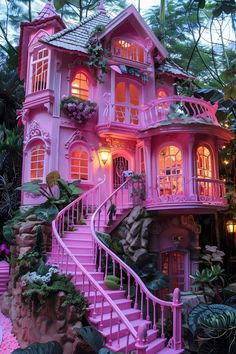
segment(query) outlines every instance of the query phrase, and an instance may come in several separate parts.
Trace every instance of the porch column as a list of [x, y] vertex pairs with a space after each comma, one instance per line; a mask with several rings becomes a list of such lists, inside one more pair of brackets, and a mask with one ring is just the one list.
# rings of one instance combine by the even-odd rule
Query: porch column
[[[195, 177], [195, 170], [196, 162], [195, 155], [193, 155], [194, 140], [194, 136], [190, 136], [189, 138], [188, 149], [188, 161], [189, 165], [188, 172], [189, 170], [188, 177], [189, 180], [188, 185], [188, 189], [189, 197], [192, 198], [196, 194], [196, 190], [194, 193], [194, 186], [196, 182], [194, 178], [192, 177]], [[186, 175], [187, 177], [187, 174]]]
[[146, 190], [146, 201], [147, 203], [151, 203], [153, 200], [153, 195], [152, 190], [153, 192], [152, 183], [152, 167], [151, 158], [152, 160], [151, 151], [151, 138], [148, 138], [144, 140], [144, 146], [143, 144], [144, 152], [145, 168], [146, 176], [145, 180], [146, 182], [145, 186]]

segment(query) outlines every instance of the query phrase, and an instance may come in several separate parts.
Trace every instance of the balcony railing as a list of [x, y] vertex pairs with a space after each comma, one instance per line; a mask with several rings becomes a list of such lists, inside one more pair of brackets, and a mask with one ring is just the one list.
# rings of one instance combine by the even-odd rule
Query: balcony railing
[[227, 200], [225, 198], [226, 193], [225, 186], [224, 182], [222, 180], [203, 178], [192, 178], [191, 180], [187, 181], [179, 175], [180, 176], [158, 176], [157, 181], [156, 191], [153, 191], [151, 201], [152, 205], [172, 204], [185, 203], [194, 203], [204, 205], [206, 204], [211, 205], [217, 205], [224, 206], [227, 204]]
[[201, 99], [198, 99], [194, 97], [174, 96], [156, 99], [145, 105], [141, 106], [143, 113], [143, 125], [147, 127], [155, 125], [163, 125], [166, 123], [179, 123], [183, 122], [200, 123], [219, 125], [219, 124], [215, 115], [218, 107], [217, 104], [212, 105], [212, 104]]
[[111, 102], [111, 97], [110, 93], [105, 93], [104, 98], [106, 105], [104, 112], [105, 121], [111, 123], [115, 122], [119, 124], [127, 124], [139, 128], [146, 128], [152, 126], [159, 126], [174, 123], [199, 123], [219, 125], [216, 117], [217, 103], [213, 105], [212, 104], [201, 99], [198, 99], [194, 97], [174, 96], [167, 97], [156, 99], [144, 105], [138, 106], [132, 105], [127, 103]]

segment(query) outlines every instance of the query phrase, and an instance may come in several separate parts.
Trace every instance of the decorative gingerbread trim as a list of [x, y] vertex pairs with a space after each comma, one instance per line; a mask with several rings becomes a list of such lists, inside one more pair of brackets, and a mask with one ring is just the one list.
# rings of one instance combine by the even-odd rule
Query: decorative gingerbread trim
[[48, 153], [50, 153], [51, 149], [51, 138], [48, 132], [45, 131], [41, 129], [39, 124], [37, 121], [33, 121], [30, 125], [28, 134], [26, 134], [24, 142], [24, 150], [23, 148], [24, 153], [26, 153], [28, 145], [34, 140], [39, 139], [43, 141], [45, 145], [46, 151]]

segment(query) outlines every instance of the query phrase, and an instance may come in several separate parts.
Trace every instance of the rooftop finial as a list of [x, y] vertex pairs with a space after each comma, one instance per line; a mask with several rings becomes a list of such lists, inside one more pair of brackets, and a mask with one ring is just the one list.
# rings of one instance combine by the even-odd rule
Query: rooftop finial
[[98, 9], [100, 13], [102, 13], [106, 14], [106, 10], [104, 4], [104, 0], [100, 0], [99, 2], [99, 6]]
[[51, 0], [47, 0], [47, 1], [44, 7], [37, 18], [37, 20], [53, 17], [57, 15], [55, 11], [55, 8]]

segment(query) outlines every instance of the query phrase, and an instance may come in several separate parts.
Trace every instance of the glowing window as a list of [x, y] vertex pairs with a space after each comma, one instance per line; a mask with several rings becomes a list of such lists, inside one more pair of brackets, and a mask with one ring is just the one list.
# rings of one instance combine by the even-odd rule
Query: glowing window
[[167, 195], [180, 194], [183, 192], [182, 179], [182, 154], [179, 148], [175, 146], [166, 146], [162, 148], [159, 154], [159, 167], [160, 173], [159, 178], [159, 182], [158, 186], [160, 195]]
[[[157, 99], [163, 99], [168, 97], [168, 96], [167, 92], [163, 89], [158, 89], [157, 92]], [[159, 105], [158, 103], [158, 108], [163, 109], [168, 109], [169, 107], [170, 106], [166, 103], [160, 103]]]
[[137, 125], [139, 124], [139, 112], [140, 96], [138, 87], [132, 83], [124, 82], [120, 82], [116, 85], [115, 96], [116, 103], [115, 108], [115, 121], [122, 123], [126, 121], [130, 124]]
[[113, 54], [120, 57], [134, 61], [142, 63], [144, 63], [145, 58], [144, 49], [139, 46], [139, 45], [123, 40], [117, 40], [113, 42]]
[[36, 51], [33, 53], [32, 62], [32, 93], [47, 89], [48, 73], [49, 53], [48, 49], [43, 49]]
[[72, 151], [71, 156], [70, 163], [71, 161], [70, 169], [71, 179], [76, 180], [78, 179], [83, 180], [88, 180], [89, 178], [89, 157], [87, 152], [81, 147], [80, 147], [75, 150]]
[[[212, 178], [213, 174], [212, 161], [212, 156], [210, 150], [205, 146], [199, 146], [196, 153], [197, 165], [197, 177], [201, 179], [208, 179]], [[198, 180], [197, 182], [198, 190], [198, 194], [208, 196], [212, 194], [212, 187], [213, 187], [212, 183], [208, 181]]]
[[213, 173], [212, 172], [212, 157], [210, 152], [208, 148], [204, 146], [200, 146], [197, 150], [197, 177], [206, 178], [212, 178]]
[[80, 73], [77, 73], [73, 81], [72, 80], [71, 91], [72, 95], [78, 97], [82, 99], [88, 99], [89, 95], [89, 81], [87, 75], [86, 75], [82, 72], [78, 72]]
[[31, 151], [31, 160], [30, 179], [32, 180], [39, 179], [43, 179], [44, 174], [44, 170], [45, 152], [45, 148], [43, 144], [39, 144], [35, 146], [34, 146]]

